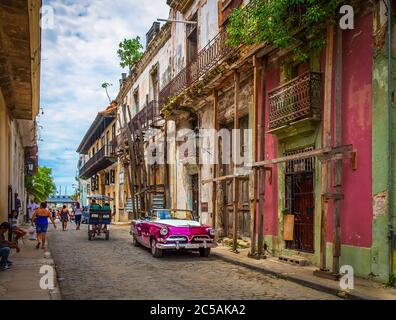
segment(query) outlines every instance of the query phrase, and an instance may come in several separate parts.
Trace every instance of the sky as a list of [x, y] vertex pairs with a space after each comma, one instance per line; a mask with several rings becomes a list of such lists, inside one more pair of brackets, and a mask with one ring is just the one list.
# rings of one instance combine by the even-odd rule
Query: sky
[[139, 35], [145, 48], [145, 34], [157, 18], [168, 18], [169, 8], [164, 0], [43, 0], [42, 43], [41, 87], [41, 111], [37, 120], [39, 125], [39, 164], [53, 169], [53, 176], [58, 189], [62, 188], [62, 194], [72, 194], [75, 189], [78, 157], [76, 151], [82, 139], [98, 112], [106, 108], [109, 102], [101, 83], [107, 82], [113, 85], [109, 89], [110, 97], [115, 98], [118, 92], [121, 73], [126, 71], [119, 66], [119, 59], [117, 55], [118, 45], [124, 38], [132, 38]]

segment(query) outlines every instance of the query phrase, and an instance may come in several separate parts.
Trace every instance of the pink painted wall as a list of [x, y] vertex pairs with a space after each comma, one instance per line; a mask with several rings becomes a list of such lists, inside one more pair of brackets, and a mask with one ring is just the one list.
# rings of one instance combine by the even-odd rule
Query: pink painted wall
[[[278, 173], [277, 166], [273, 166], [272, 185], [269, 181], [269, 172], [266, 176], [265, 188], [266, 198], [264, 206], [264, 234], [278, 236], [278, 182], [277, 177]], [[265, 138], [265, 159], [275, 158], [278, 156], [277, 151], [277, 140], [276, 136], [266, 133]], [[279, 69], [271, 69], [267, 75], [265, 99], [265, 108], [268, 108], [268, 92], [279, 85]], [[263, 128], [261, 121], [262, 113], [263, 109], [259, 107], [258, 114], [258, 119], [260, 126], [258, 129], [258, 137], [260, 137], [260, 133]], [[257, 140], [258, 155], [260, 155], [261, 149], [260, 139]], [[265, 131], [268, 132], [268, 117], [265, 118]], [[263, 92], [260, 92], [259, 97], [259, 106], [263, 106], [260, 102], [262, 98]], [[266, 113], [268, 116], [268, 109]]]
[[[342, 244], [364, 247], [370, 247], [372, 242], [372, 169], [371, 165], [372, 153], [372, 100], [372, 75], [373, 53], [372, 24], [373, 19], [371, 14], [355, 20], [355, 29], [343, 31], [343, 55], [342, 116], [343, 144], [352, 144], [358, 155], [358, 169], [353, 172], [349, 160], [344, 160], [343, 171], [343, 190], [345, 198], [342, 202], [341, 213], [341, 230]], [[332, 216], [333, 210], [329, 210], [328, 220], [329, 224], [328, 233], [328, 241], [332, 241]]]

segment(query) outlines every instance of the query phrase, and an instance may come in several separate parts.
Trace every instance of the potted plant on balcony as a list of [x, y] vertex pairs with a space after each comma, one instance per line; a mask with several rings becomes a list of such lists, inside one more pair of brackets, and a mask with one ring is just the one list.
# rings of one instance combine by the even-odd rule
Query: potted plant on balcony
[[288, 241], [293, 241], [294, 239], [294, 216], [288, 208], [284, 208], [282, 211], [283, 217], [283, 240]]

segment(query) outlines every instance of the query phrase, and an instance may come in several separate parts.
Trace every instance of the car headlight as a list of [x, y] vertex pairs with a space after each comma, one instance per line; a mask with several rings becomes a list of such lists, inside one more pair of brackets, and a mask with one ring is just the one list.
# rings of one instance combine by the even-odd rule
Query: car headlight
[[209, 235], [214, 237], [216, 233], [216, 230], [214, 229], [209, 229]]
[[168, 234], [169, 230], [165, 225], [164, 228], [163, 226], [160, 230], [160, 233], [162, 236], [166, 236]]

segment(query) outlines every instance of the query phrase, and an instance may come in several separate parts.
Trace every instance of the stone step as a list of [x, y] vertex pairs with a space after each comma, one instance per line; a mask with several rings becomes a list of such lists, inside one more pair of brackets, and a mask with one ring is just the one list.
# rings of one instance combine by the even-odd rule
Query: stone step
[[309, 265], [309, 260], [306, 258], [299, 256], [292, 256], [281, 255], [278, 259], [283, 262], [289, 263], [290, 264], [304, 266]]

